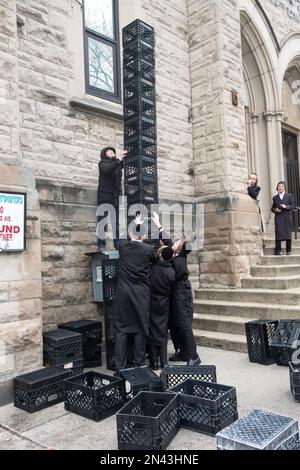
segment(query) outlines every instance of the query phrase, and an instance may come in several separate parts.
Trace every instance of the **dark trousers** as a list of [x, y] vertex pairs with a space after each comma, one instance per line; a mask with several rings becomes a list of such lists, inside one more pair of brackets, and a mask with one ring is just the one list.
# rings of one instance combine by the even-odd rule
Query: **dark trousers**
[[167, 364], [167, 342], [159, 345], [153, 344], [148, 344], [149, 353], [150, 359], [150, 363], [151, 365], [157, 363], [160, 359], [160, 364]]
[[196, 344], [192, 328], [191, 326], [184, 328], [177, 328], [173, 326], [169, 328], [172, 341], [174, 345], [175, 351], [180, 350], [181, 354], [185, 360], [195, 359], [197, 356], [197, 351]]
[[172, 325], [169, 326], [170, 331], [170, 335], [174, 346], [175, 351], [183, 350], [181, 349], [183, 348], [182, 339], [180, 334], [180, 330], [176, 327]]
[[115, 355], [115, 366], [117, 371], [127, 368], [127, 347], [129, 335], [133, 337], [133, 366], [136, 367], [143, 366], [145, 363], [145, 352], [146, 338], [143, 334], [137, 333], [135, 334], [117, 333], [115, 335], [115, 347], [114, 351]]
[[[286, 242], [286, 251], [287, 253], [291, 252], [292, 245], [292, 241], [290, 238], [289, 240], [285, 240]], [[281, 244], [282, 240], [276, 240], [276, 242], [275, 253], [279, 254], [281, 251]]]
[[[114, 239], [114, 245], [116, 249], [118, 249], [119, 235], [119, 207], [115, 206], [116, 221], [115, 232], [116, 237]], [[100, 249], [104, 249], [106, 245], [106, 239], [104, 238], [98, 238], [98, 248]], [[98, 223], [102, 221], [104, 219], [109, 216], [109, 211], [105, 211], [103, 215], [97, 217], [97, 221]], [[106, 223], [105, 232], [107, 231], [107, 225]], [[113, 230], [114, 232], [114, 228], [113, 226]]]
[[187, 361], [191, 359], [195, 359], [198, 355], [197, 352], [196, 344], [193, 332], [191, 325], [190, 327], [180, 329], [180, 333], [182, 341], [182, 349], [181, 349], [183, 356], [185, 356]]

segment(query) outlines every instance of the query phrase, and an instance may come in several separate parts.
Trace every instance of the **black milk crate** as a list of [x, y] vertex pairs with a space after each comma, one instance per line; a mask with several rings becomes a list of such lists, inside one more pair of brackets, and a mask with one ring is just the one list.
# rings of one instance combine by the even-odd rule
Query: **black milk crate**
[[123, 95], [124, 99], [124, 105], [126, 106], [129, 101], [133, 100], [137, 100], [146, 99], [154, 103], [156, 99], [155, 88], [154, 83], [135, 77], [131, 80], [126, 82], [124, 85]]
[[245, 323], [245, 327], [248, 349], [248, 353], [250, 362], [253, 362], [267, 365], [276, 362], [271, 350], [271, 342], [278, 324], [278, 321], [266, 320], [257, 320]]
[[113, 304], [109, 305], [105, 305], [104, 307], [105, 327], [105, 335], [106, 341], [114, 341], [113, 321], [113, 316], [112, 318], [113, 310]]
[[180, 426], [178, 408], [178, 398], [177, 394], [170, 393], [148, 392], [140, 392], [120, 410], [117, 414], [118, 450], [164, 450], [175, 436]]
[[141, 200], [150, 198], [157, 200], [158, 194], [158, 189], [157, 180], [156, 176], [151, 176], [143, 177], [141, 174], [140, 177], [131, 177], [125, 179], [125, 191], [127, 196], [127, 200], [138, 197]]
[[141, 43], [137, 43], [126, 46], [123, 51], [123, 66], [137, 59], [138, 58], [143, 60], [153, 65], [155, 65], [155, 52], [154, 48], [144, 42], [139, 42]]
[[141, 41], [154, 47], [155, 45], [155, 41], [154, 28], [140, 20], [136, 20], [123, 28], [123, 48], [133, 43], [139, 42]]
[[30, 413], [32, 413], [56, 404], [62, 402], [64, 399], [64, 390], [63, 381], [70, 376], [70, 371], [64, 370], [60, 370], [55, 367], [45, 368], [15, 377], [13, 380], [14, 406], [22, 409]]
[[135, 118], [140, 116], [144, 117], [148, 119], [156, 119], [156, 106], [154, 102], [143, 98], [139, 100], [135, 99], [131, 100], [124, 105], [124, 119], [130, 119]]
[[68, 363], [83, 359], [82, 338], [82, 334], [66, 330], [60, 329], [46, 332], [43, 333], [43, 361], [45, 366], [58, 365]]
[[102, 348], [101, 344], [97, 344], [99, 345], [94, 345], [89, 348], [84, 349], [84, 368], [101, 367], [102, 365]]
[[88, 372], [69, 379], [64, 382], [65, 390], [65, 409], [95, 421], [99, 421], [115, 413], [125, 404], [125, 393], [123, 380], [115, 377], [94, 372]]
[[139, 158], [144, 157], [153, 159], [156, 164], [157, 162], [157, 145], [155, 139], [149, 139], [145, 137], [138, 136], [131, 139], [126, 139], [125, 147], [128, 152], [127, 158], [130, 160], [133, 158]]
[[150, 82], [155, 83], [155, 68], [153, 64], [137, 57], [136, 59], [124, 65], [123, 69], [124, 79], [129, 81], [137, 77], [146, 80]]
[[114, 284], [115, 286], [117, 283], [118, 279], [119, 259], [108, 259], [102, 261], [102, 271], [103, 283], [108, 283], [108, 285]]
[[97, 346], [102, 343], [102, 322], [90, 320], [77, 320], [79, 321], [74, 321], [66, 323], [62, 323], [58, 325], [58, 327], [67, 330], [76, 332], [82, 334], [83, 356], [84, 363], [86, 360], [86, 352], [92, 348]]
[[252, 411], [221, 431], [216, 436], [218, 450], [292, 450], [297, 448], [299, 444], [298, 423], [294, 419], [271, 412], [260, 410], [252, 410]]
[[129, 139], [136, 138], [139, 136], [148, 138], [156, 141], [156, 120], [141, 117], [132, 119], [126, 119], [124, 126], [124, 131], [125, 147], [126, 145], [126, 140]]
[[56, 368], [65, 370], [70, 371], [72, 376], [75, 376], [83, 373], [83, 360], [76, 360], [71, 362], [65, 363], [63, 363], [55, 365]]
[[140, 392], [143, 391], [150, 391], [163, 392], [163, 384], [160, 378], [153, 370], [146, 366], [141, 366], [143, 367], [138, 367], [126, 369], [120, 371], [120, 375], [125, 381], [125, 385], [126, 395], [128, 399], [132, 398]]
[[138, 157], [128, 158], [127, 156], [124, 171], [124, 176], [127, 182], [134, 181], [141, 178], [147, 178], [151, 177], [157, 179], [157, 165], [155, 160], [151, 158], [143, 157]]
[[274, 356], [278, 365], [288, 366], [289, 362], [292, 360], [292, 356], [294, 352], [298, 349], [298, 342], [300, 338], [300, 320], [280, 320], [272, 340], [271, 347], [272, 353]]
[[181, 426], [198, 432], [208, 434], [213, 436], [218, 432], [226, 427], [238, 419], [236, 389], [233, 387], [219, 384], [212, 382], [208, 382], [189, 379], [168, 390], [171, 392], [179, 393], [178, 400], [180, 422]]
[[290, 386], [292, 394], [293, 394], [296, 401], [300, 401], [300, 363], [289, 362], [290, 384]]
[[188, 379], [198, 380], [202, 381], [211, 382], [216, 382], [216, 367], [213, 365], [197, 365], [193, 366], [166, 366], [161, 372], [160, 376], [162, 380], [165, 391], [179, 384]]

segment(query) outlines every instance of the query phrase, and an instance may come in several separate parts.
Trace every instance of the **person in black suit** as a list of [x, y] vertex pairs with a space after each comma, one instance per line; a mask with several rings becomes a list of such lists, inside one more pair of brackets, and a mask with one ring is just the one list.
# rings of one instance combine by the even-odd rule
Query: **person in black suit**
[[174, 268], [171, 262], [174, 254], [172, 248], [163, 245], [158, 251], [158, 257], [156, 263], [153, 264], [151, 270], [151, 309], [149, 331], [149, 337], [147, 341], [150, 361], [150, 367], [154, 370], [158, 370], [158, 360], [160, 360], [160, 365], [162, 369], [167, 363], [167, 353], [168, 331], [169, 309], [169, 302], [172, 291], [175, 285], [176, 277]]
[[113, 331], [115, 335], [115, 365], [117, 373], [122, 369], [127, 368], [127, 343], [129, 335], [134, 337], [133, 365], [137, 367], [144, 365], [145, 359], [145, 352], [146, 338], [149, 334], [150, 305], [151, 291], [151, 264], [156, 261], [153, 245], [143, 243], [147, 236], [145, 224], [143, 225], [139, 216], [135, 219], [136, 227], [134, 232], [130, 233], [130, 240], [120, 240], [118, 245], [119, 251], [119, 273], [118, 280], [113, 307]]
[[[116, 249], [119, 238], [119, 198], [122, 193], [122, 189], [121, 185], [122, 177], [123, 161], [127, 154], [124, 150], [117, 159], [115, 148], [111, 147], [106, 147], [101, 150], [100, 157], [100, 161], [98, 165], [99, 169], [99, 175], [97, 195], [97, 206], [101, 206], [102, 204], [111, 205], [110, 211], [105, 208], [105, 211], [97, 216], [98, 224], [109, 216], [114, 230], [114, 244]], [[105, 249], [106, 244], [106, 240], [104, 235], [98, 232], [98, 251]]]
[[189, 273], [187, 265], [187, 256], [190, 251], [187, 247], [187, 243], [183, 240], [178, 240], [174, 243], [164, 231], [160, 223], [158, 213], [153, 213], [152, 219], [159, 229], [160, 237], [165, 245], [171, 247], [174, 253], [173, 264], [176, 276], [176, 282], [171, 294], [170, 312], [169, 321], [169, 327], [171, 336], [175, 350], [175, 355], [168, 359], [171, 361], [187, 361], [187, 365], [193, 366], [201, 363], [198, 353], [192, 327], [193, 319], [193, 304], [192, 287], [189, 278]]
[[275, 213], [275, 236], [276, 242], [275, 251], [275, 255], [281, 255], [281, 242], [286, 240], [286, 254], [291, 256], [292, 240], [292, 234], [293, 222], [292, 211], [294, 210], [295, 206], [294, 200], [292, 195], [286, 191], [286, 184], [284, 181], [280, 181], [277, 186], [277, 195], [273, 197], [272, 212]]

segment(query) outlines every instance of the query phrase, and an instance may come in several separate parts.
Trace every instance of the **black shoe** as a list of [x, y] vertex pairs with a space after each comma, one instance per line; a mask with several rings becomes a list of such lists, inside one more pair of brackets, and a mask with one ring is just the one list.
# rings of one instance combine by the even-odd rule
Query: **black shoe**
[[167, 361], [166, 363], [161, 363], [160, 365], [161, 369], [163, 369], [168, 366], [168, 365]]
[[150, 362], [150, 363], [149, 365], [152, 370], [157, 370], [159, 369], [158, 364], [157, 362]]
[[199, 355], [198, 357], [189, 360], [186, 365], [188, 366], [192, 366], [199, 365], [201, 362]]
[[113, 377], [120, 378], [121, 376], [121, 375], [120, 371], [116, 371], [113, 375]]
[[276, 257], [277, 256], [281, 255], [281, 252], [275, 252]]
[[291, 252], [286, 252], [287, 257], [288, 256], [291, 255]]
[[174, 362], [183, 362], [187, 361], [187, 357], [180, 352], [181, 351], [176, 351], [174, 355], [170, 357], [169, 356], [169, 361]]

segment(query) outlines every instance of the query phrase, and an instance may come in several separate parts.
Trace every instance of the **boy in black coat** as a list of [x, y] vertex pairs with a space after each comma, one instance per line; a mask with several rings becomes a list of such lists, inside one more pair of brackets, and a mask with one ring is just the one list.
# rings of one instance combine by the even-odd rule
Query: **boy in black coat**
[[[100, 161], [98, 165], [99, 171], [99, 175], [97, 195], [97, 206], [101, 206], [103, 204], [112, 205], [111, 210], [106, 210], [102, 213], [98, 215], [98, 224], [109, 215], [112, 224], [115, 225], [114, 230], [114, 243], [116, 248], [119, 237], [119, 198], [122, 193], [122, 189], [121, 185], [122, 177], [123, 161], [126, 156], [127, 152], [124, 150], [119, 158], [116, 157], [116, 150], [112, 147], [106, 147], [101, 150], [100, 157]], [[105, 249], [106, 242], [104, 234], [98, 233], [98, 249], [100, 250]]]
[[275, 213], [275, 236], [276, 242], [275, 251], [275, 255], [281, 255], [281, 242], [285, 240], [286, 242], [286, 254], [291, 256], [292, 238], [292, 234], [293, 222], [292, 211], [294, 210], [295, 206], [294, 200], [292, 194], [286, 192], [286, 183], [282, 181], [278, 183], [277, 188], [278, 194], [273, 197], [272, 212]]
[[158, 368], [158, 359], [160, 359], [160, 365], [162, 369], [167, 363], [167, 353], [168, 331], [169, 309], [169, 302], [172, 291], [175, 285], [175, 271], [171, 261], [173, 258], [173, 251], [170, 247], [162, 246], [158, 251], [158, 258], [155, 264], [152, 265], [151, 272], [151, 309], [149, 330], [148, 347], [150, 358], [150, 367], [156, 371]]
[[144, 366], [146, 338], [149, 334], [150, 307], [151, 287], [151, 265], [155, 260], [154, 249], [151, 245], [144, 243], [146, 236], [146, 229], [144, 225], [140, 225], [140, 220], [136, 218], [136, 232], [130, 234], [131, 240], [120, 240], [119, 245], [119, 273], [113, 308], [113, 330], [115, 334], [115, 363], [117, 372], [127, 367], [127, 345], [128, 335], [133, 336], [134, 340], [134, 366]]
[[175, 355], [168, 360], [174, 361], [187, 361], [187, 365], [195, 365], [201, 362], [197, 352], [197, 349], [192, 327], [193, 319], [193, 303], [192, 288], [189, 279], [189, 272], [187, 266], [187, 254], [191, 251], [186, 248], [186, 241], [178, 240], [174, 243], [163, 230], [160, 224], [158, 214], [154, 213], [152, 219], [159, 229], [160, 237], [165, 245], [171, 247], [174, 253], [174, 257], [172, 262], [175, 270], [176, 278], [175, 286], [172, 291], [171, 298], [169, 322], [170, 333], [175, 349]]

